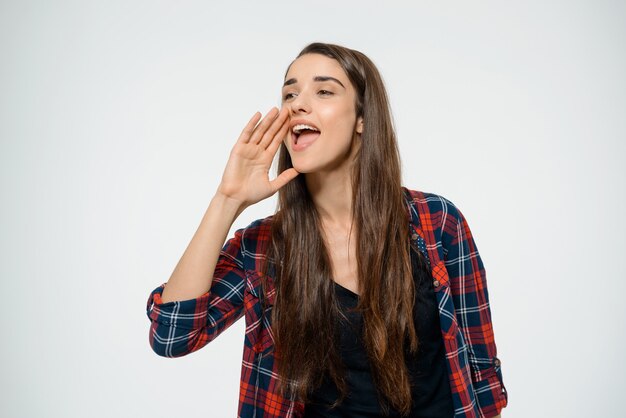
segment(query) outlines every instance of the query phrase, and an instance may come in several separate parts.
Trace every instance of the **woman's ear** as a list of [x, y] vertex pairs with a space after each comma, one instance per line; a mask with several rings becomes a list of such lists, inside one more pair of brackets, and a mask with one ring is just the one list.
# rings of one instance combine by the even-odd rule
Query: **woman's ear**
[[357, 121], [356, 132], [360, 134], [362, 134], [363, 128], [363, 118], [361, 117], [359, 117]]

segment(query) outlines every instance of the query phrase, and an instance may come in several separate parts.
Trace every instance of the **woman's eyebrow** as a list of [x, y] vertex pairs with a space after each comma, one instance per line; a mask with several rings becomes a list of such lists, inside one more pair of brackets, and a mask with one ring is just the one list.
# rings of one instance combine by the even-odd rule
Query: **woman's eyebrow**
[[[337, 79], [333, 77], [327, 76], [316, 76], [312, 79], [316, 82], [319, 82], [332, 81], [337, 83], [342, 87], [345, 89], [345, 86]], [[293, 78], [292, 78], [284, 82], [283, 88], [284, 87], [293, 84], [297, 83], [297, 79]]]

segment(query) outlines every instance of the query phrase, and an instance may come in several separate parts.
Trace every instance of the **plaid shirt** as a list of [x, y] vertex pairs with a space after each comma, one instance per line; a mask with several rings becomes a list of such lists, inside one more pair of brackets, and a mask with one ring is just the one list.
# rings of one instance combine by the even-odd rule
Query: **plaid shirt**
[[[238, 413], [238, 418], [302, 417], [305, 405], [296, 399], [285, 399], [278, 395], [276, 366], [273, 347], [273, 337], [269, 320], [276, 289], [270, 286], [268, 293], [268, 305], [264, 313], [259, 297], [261, 289], [261, 262], [268, 244], [272, 216], [254, 221], [245, 228], [238, 229], [222, 248], [209, 292], [194, 299], [162, 303], [161, 296], [165, 283], [152, 291], [147, 302], [147, 315], [150, 320], [149, 343], [158, 355], [166, 357], [181, 357], [205, 346], [244, 315], [246, 325]], [[407, 219], [410, 225], [409, 238], [426, 257], [434, 281], [453, 403], [456, 417], [468, 417], [484, 418], [497, 416], [508, 401], [508, 395], [502, 379], [501, 364], [497, 356], [490, 311], [485, 270], [467, 222], [461, 212], [452, 202], [437, 194], [403, 188], [407, 205]]]

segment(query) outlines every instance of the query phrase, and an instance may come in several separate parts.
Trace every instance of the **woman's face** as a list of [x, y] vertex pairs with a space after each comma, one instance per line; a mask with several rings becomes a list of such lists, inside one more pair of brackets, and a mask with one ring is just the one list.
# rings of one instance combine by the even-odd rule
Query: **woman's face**
[[[357, 120], [355, 108], [356, 92], [344, 71], [336, 60], [320, 54], [305, 54], [294, 61], [289, 68], [282, 91], [282, 106], [289, 109], [290, 127], [287, 137], [284, 141], [290, 154], [294, 168], [301, 173], [335, 170], [345, 164], [351, 162], [358, 148], [355, 139], [362, 131], [362, 117]], [[302, 124], [311, 126], [315, 130], [302, 130], [299, 136], [297, 130]]]

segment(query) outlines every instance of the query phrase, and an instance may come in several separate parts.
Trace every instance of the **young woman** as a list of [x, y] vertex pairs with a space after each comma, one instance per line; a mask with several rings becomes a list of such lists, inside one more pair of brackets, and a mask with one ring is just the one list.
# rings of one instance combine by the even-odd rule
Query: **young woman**
[[[494, 339], [484, 267], [465, 217], [451, 201], [437, 194], [402, 187], [400, 160], [384, 84], [373, 62], [358, 51], [331, 44], [313, 43], [304, 48], [286, 70], [281, 109], [272, 108], [262, 120], [258, 111], [247, 124], [233, 147], [219, 186], [195, 234], [167, 283], [152, 291], [146, 309], [151, 322], [149, 341], [157, 355], [179, 357], [202, 348], [243, 315], [247, 319], [240, 391], [239, 417], [495, 417], [508, 402]], [[277, 213], [240, 229], [223, 245], [234, 221], [245, 208], [279, 192]], [[279, 151], [278, 176], [270, 181], [268, 174], [275, 153]]]

